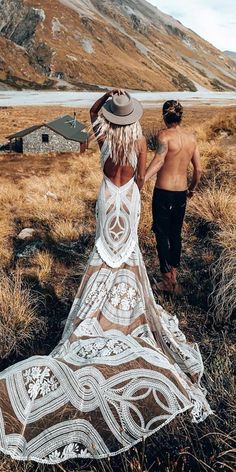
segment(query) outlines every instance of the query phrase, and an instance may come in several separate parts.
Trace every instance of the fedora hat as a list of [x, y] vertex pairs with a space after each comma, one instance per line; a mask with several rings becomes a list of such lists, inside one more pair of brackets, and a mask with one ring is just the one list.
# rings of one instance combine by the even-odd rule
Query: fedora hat
[[102, 108], [102, 113], [106, 120], [114, 124], [121, 125], [127, 125], [132, 124], [139, 120], [143, 113], [143, 108], [140, 102], [132, 97], [126, 92], [125, 93], [119, 94], [117, 93], [113, 95], [111, 99], [106, 102]]

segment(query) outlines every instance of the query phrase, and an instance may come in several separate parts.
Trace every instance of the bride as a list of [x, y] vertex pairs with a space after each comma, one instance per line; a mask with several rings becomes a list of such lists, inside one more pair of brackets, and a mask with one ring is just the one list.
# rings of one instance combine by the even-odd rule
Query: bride
[[36, 461], [40, 463], [54, 464], [73, 458], [92, 458], [99, 459], [121, 453], [145, 438], [159, 430], [181, 413], [189, 410], [193, 422], [201, 422], [212, 412], [205, 398], [205, 391], [200, 384], [203, 368], [201, 356], [197, 345], [189, 343], [179, 328], [176, 316], [171, 315], [155, 302], [139, 247], [137, 233], [140, 211], [140, 190], [144, 182], [146, 157], [146, 144], [139, 121], [142, 114], [142, 106], [126, 92], [113, 91], [106, 94], [93, 105], [91, 112], [93, 127], [100, 148], [103, 176], [96, 207], [97, 230], [95, 244], [77, 294], [67, 320], [61, 341], [49, 356], [35, 356], [8, 368], [0, 374], [0, 450], [15, 459]]

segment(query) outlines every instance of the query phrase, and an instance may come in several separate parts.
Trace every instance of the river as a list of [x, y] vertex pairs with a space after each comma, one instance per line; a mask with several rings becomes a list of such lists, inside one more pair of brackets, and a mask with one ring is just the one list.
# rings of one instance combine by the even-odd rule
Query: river
[[[65, 91], [30, 91], [0, 91], [0, 107], [31, 106], [63, 106], [81, 108], [89, 108], [96, 99], [103, 94], [100, 92], [87, 92]], [[132, 92], [131, 95], [141, 101], [145, 109], [146, 108], [160, 108], [163, 102], [170, 99], [177, 99], [184, 103], [185, 106], [201, 105], [218, 106], [236, 106], [236, 92], [213, 92], [199, 91], [197, 92]]]

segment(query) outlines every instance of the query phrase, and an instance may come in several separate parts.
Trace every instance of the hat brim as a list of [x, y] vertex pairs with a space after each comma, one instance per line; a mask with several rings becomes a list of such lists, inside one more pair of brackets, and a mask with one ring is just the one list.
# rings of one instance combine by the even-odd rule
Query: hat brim
[[143, 114], [143, 108], [140, 102], [132, 97], [133, 105], [134, 103], [134, 108], [132, 112], [128, 115], [122, 116], [114, 114], [111, 110], [111, 106], [112, 100], [107, 101], [101, 109], [102, 113], [106, 120], [114, 124], [121, 125], [127, 125], [132, 124], [136, 122], [140, 119]]

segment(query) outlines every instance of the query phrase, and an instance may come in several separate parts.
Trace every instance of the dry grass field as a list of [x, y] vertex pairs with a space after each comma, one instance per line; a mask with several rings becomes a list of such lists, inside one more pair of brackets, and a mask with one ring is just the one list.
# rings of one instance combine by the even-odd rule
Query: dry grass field
[[[180, 273], [180, 280], [185, 292], [180, 296], [159, 296], [155, 288], [159, 273], [154, 241], [151, 231], [151, 197], [153, 181], [142, 190], [142, 217], [139, 230], [141, 247], [155, 296], [166, 309], [177, 314], [182, 328], [190, 340], [195, 339], [199, 344], [204, 359], [205, 369], [204, 384], [208, 391], [208, 399], [215, 414], [200, 425], [193, 425], [186, 416], [176, 420], [154, 437], [124, 455], [108, 461], [78, 463], [74, 461], [57, 466], [40, 466], [34, 463], [19, 463], [0, 455], [0, 472], [57, 472], [61, 471], [112, 472], [165, 472], [236, 471], [236, 454], [235, 418], [236, 410], [234, 368], [236, 350], [233, 323], [235, 305], [236, 259], [235, 254], [236, 232], [236, 194], [235, 190], [236, 156], [236, 108], [202, 108], [186, 109], [184, 124], [193, 128], [197, 134], [202, 156], [203, 176], [202, 182], [194, 198], [190, 201], [184, 226], [182, 267]], [[48, 354], [59, 340], [62, 332], [61, 322], [66, 318], [77, 289], [93, 244], [95, 225], [94, 208], [101, 176], [97, 147], [92, 141], [88, 150], [84, 155], [67, 154], [40, 156], [0, 155], [0, 273], [0, 370], [33, 354]], [[0, 109], [0, 141], [4, 142], [4, 136], [36, 122], [46, 121], [73, 110], [56, 107]], [[146, 110], [143, 119], [143, 126], [147, 134], [161, 126], [160, 111]], [[16, 237], [22, 229], [31, 227], [36, 231], [32, 242], [22, 241]], [[77, 118], [88, 123], [88, 111], [80, 110]], [[45, 196], [48, 191], [55, 194], [54, 198]]]

